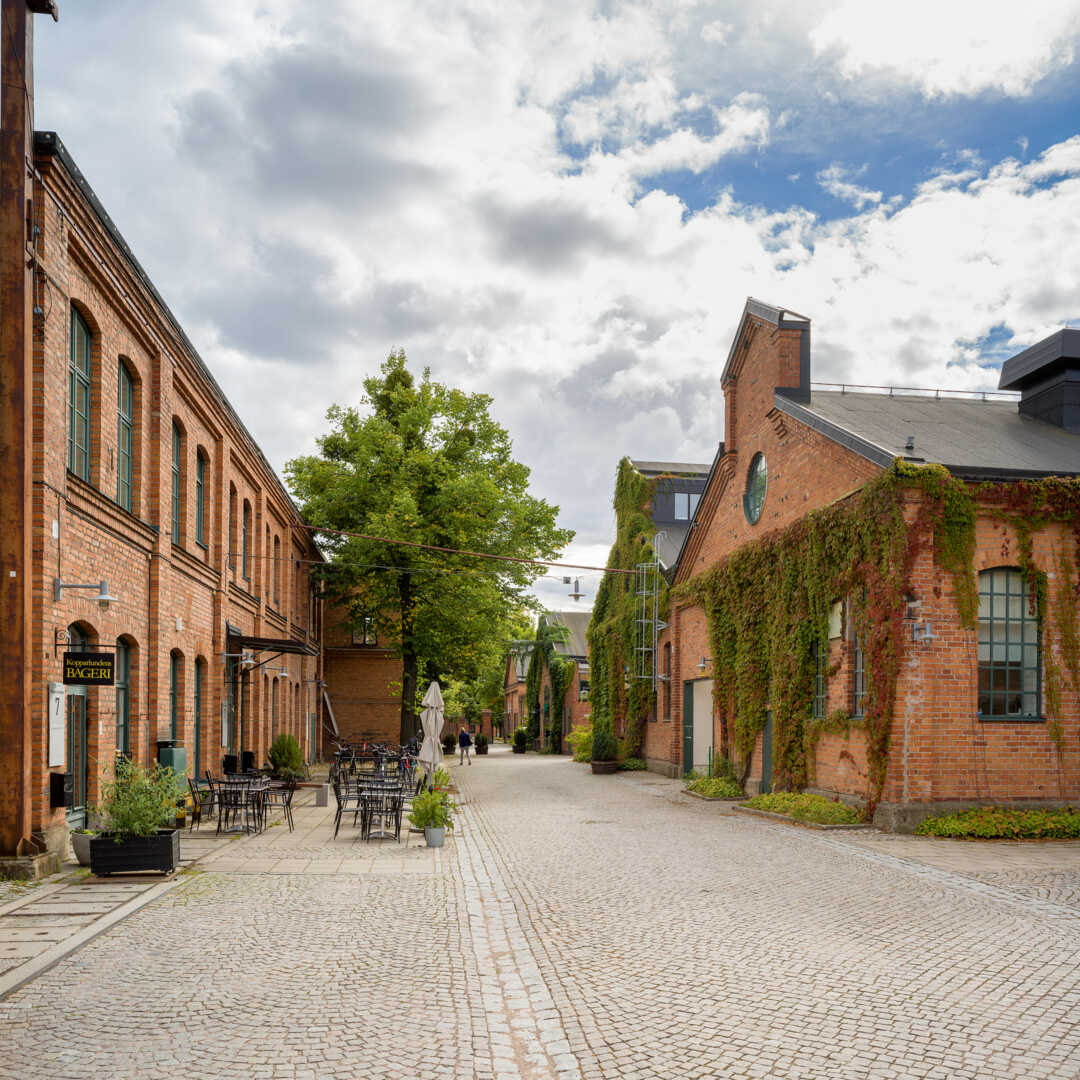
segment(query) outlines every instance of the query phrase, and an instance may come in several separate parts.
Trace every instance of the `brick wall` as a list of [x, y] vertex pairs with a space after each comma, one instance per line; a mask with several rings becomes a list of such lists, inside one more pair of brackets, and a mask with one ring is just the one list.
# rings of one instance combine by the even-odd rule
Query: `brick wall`
[[[48, 773], [66, 766], [48, 766], [47, 686], [61, 680], [62, 636], [72, 625], [103, 648], [122, 641], [130, 648], [130, 753], [147, 763], [170, 728], [171, 655], [177, 655], [176, 733], [188, 749], [189, 768], [194, 767], [196, 662], [202, 671], [200, 767], [220, 770], [222, 705], [228, 698], [225, 671], [226, 625], [263, 637], [294, 637], [318, 653], [321, 612], [310, 600], [307, 561], [319, 557], [280, 482], [172, 320], [116, 242], [58, 154], [46, 149], [39, 155], [35, 207], [41, 304], [34, 321], [33, 446], [28, 468], [33, 478], [33, 828], [51, 847], [63, 843], [65, 813], [48, 807]], [[287, 654], [247, 674], [244, 745], [264, 761], [272, 731], [295, 733], [309, 758], [321, 750], [321, 656]], [[70, 326], [74, 308], [91, 328], [91, 454], [88, 480], [68, 470]], [[104, 686], [86, 691], [88, 799], [96, 800], [101, 775], [110, 771], [117, 743], [117, 694]], [[119, 448], [117, 398], [121, 364], [133, 380], [131, 509], [118, 503]], [[247, 576], [238, 553], [230, 567], [228, 491], [250, 506]], [[88, 590], [67, 590], [54, 602], [53, 581], [81, 584], [106, 580], [116, 601], [102, 611]], [[199, 453], [207, 459], [202, 543], [196, 535], [195, 477]], [[179, 522], [173, 529], [173, 423], [181, 433]], [[300, 572], [300, 597], [281, 585]], [[2, 494], [5, 516], [19, 511]]]

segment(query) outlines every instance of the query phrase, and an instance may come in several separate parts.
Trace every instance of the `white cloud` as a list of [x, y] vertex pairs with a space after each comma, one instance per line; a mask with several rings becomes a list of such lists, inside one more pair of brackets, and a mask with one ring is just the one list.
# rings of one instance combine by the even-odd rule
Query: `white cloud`
[[833, 163], [815, 175], [820, 187], [833, 196], [846, 202], [850, 202], [858, 210], [862, 210], [865, 205], [878, 205], [882, 199], [882, 192], [861, 187], [852, 181], [865, 172], [867, 167], [863, 166], [857, 170], [850, 170], [838, 163]]
[[702, 40], [715, 45], [722, 45], [728, 40], [733, 30], [733, 26], [721, 20], [715, 20], [704, 25], [700, 33]]
[[1080, 25], [1080, 4], [1075, 0], [1031, 0], [1026, 4], [988, 3], [983, 0], [914, 0], [893, 8], [860, 0], [845, 0], [828, 10], [809, 34], [811, 43], [819, 53], [835, 53], [841, 72], [851, 80], [877, 70], [912, 83], [927, 97], [976, 94], [990, 89], [1012, 96], [1026, 96], [1043, 77], [1073, 62]]

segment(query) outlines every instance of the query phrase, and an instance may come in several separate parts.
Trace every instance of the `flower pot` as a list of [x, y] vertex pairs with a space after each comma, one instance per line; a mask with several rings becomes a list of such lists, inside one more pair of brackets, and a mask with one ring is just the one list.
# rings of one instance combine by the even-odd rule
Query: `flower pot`
[[612, 774], [618, 771], [619, 763], [617, 760], [605, 761], [594, 761], [591, 762], [591, 767], [593, 774], [602, 774], [600, 775]]
[[428, 847], [442, 847], [444, 843], [446, 827], [436, 828], [428, 827], [424, 829], [426, 843]]
[[477, 755], [488, 755], [488, 745], [485, 744], [481, 746], [479, 745], [475, 747], [475, 751]]
[[77, 861], [80, 866], [90, 866], [90, 844], [93, 837], [87, 833], [72, 832], [70, 836], [72, 848]]
[[179, 862], [179, 834], [177, 830], [160, 829], [156, 835], [144, 837], [127, 837], [117, 842], [112, 834], [103, 833], [91, 838], [90, 847], [90, 866], [93, 874], [100, 876], [117, 873], [128, 873], [142, 871], [156, 871], [167, 874], [175, 870]]

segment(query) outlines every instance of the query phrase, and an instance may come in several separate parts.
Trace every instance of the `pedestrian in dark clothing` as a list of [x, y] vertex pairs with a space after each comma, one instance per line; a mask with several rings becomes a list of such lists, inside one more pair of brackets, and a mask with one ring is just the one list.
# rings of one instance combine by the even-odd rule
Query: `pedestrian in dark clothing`
[[472, 740], [470, 735], [464, 726], [462, 726], [458, 737], [458, 741], [460, 756], [460, 763], [462, 764], [467, 760], [471, 766], [471, 757], [470, 752], [472, 745]]

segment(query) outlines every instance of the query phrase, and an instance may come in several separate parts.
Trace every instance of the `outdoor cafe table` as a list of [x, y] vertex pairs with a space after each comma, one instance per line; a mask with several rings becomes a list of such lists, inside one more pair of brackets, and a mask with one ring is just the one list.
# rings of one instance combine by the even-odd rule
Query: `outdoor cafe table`
[[[218, 794], [218, 832], [259, 832], [264, 827], [267, 794], [270, 782], [264, 777], [242, 776], [231, 775], [211, 781]], [[243, 814], [243, 824], [234, 824], [239, 814]], [[234, 825], [228, 826], [229, 816], [233, 817]]]

